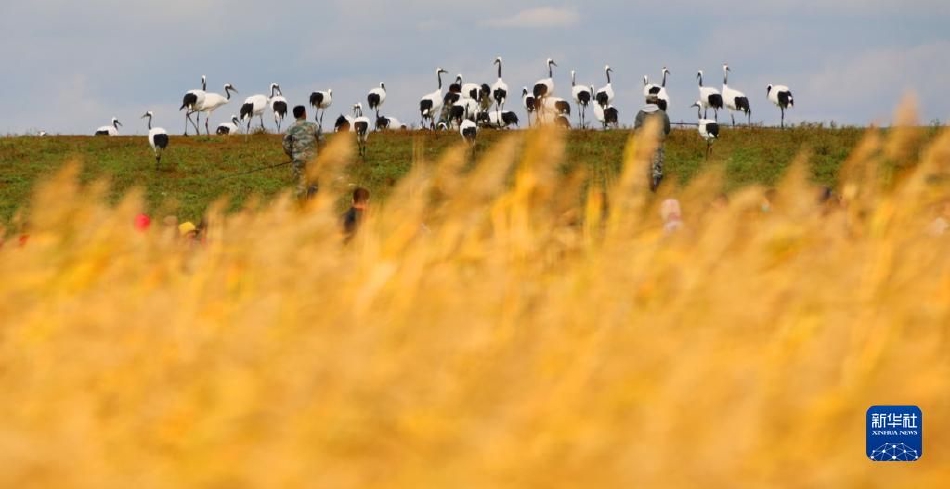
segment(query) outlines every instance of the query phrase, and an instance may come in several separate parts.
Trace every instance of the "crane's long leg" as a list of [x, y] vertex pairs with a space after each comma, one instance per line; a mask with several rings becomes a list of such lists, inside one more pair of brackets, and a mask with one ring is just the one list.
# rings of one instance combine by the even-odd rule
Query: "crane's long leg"
[[266, 133], [266, 129], [264, 125], [263, 114], [262, 112], [260, 116], [259, 116], [261, 124], [261, 129], [265, 131]]
[[729, 111], [732, 119], [732, 126], [735, 127], [735, 125], [734, 112]]
[[784, 116], [785, 110], [783, 106], [781, 109], [781, 128], [784, 129]]
[[190, 119], [190, 114], [187, 110], [186, 112], [186, 116], [185, 127], [184, 137], [188, 135], [187, 130], [188, 130], [188, 126]]
[[206, 117], [206, 125], [205, 123], [206, 129], [206, 135], [210, 136], [209, 122], [210, 116], [210, 112]]

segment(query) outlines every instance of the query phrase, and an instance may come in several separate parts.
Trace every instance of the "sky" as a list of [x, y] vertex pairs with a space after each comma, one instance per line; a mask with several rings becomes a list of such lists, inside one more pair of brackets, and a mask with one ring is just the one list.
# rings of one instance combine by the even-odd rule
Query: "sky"
[[[0, 81], [0, 134], [90, 134], [117, 116], [123, 134], [146, 134], [146, 121], [139, 118], [148, 109], [155, 113], [155, 123], [175, 135], [184, 132], [184, 112], [178, 111], [184, 92], [200, 87], [200, 76], [207, 75], [209, 90], [223, 93], [223, 84], [232, 83], [241, 93], [212, 116], [212, 123], [227, 121], [247, 96], [267, 92], [270, 82], [279, 83], [290, 105], [305, 104], [311, 91], [333, 88], [334, 101], [323, 126], [357, 102], [365, 102], [367, 92], [385, 81], [388, 95], [381, 113], [419, 124], [418, 99], [436, 89], [435, 69], [440, 66], [470, 82], [495, 82], [494, 57], [503, 57], [503, 77], [513, 93], [507, 106], [523, 116], [519, 89], [547, 76], [545, 59], [555, 58], [555, 93], [569, 99], [570, 70], [577, 70], [578, 84], [604, 86], [604, 66], [609, 63], [621, 122], [630, 125], [642, 102], [642, 75], [658, 81], [663, 65], [672, 71], [667, 83], [672, 121], [695, 121], [696, 70], [705, 71], [705, 85], [721, 88], [722, 63], [730, 64], [730, 87], [745, 92], [751, 102], [753, 121], [777, 126], [780, 111], [765, 98], [768, 83], [790, 86], [796, 106], [788, 111], [787, 122], [834, 122], [847, 125], [888, 124], [905, 94], [915, 93], [921, 123], [950, 120], [950, 30], [950, 3], [946, 0], [799, 0], [634, 2], [619, 0], [574, 2], [482, 0], [468, 3], [426, 0], [339, 0], [264, 2], [257, 0], [3, 0], [0, 4]], [[274, 131], [273, 119], [266, 115], [267, 127]]]

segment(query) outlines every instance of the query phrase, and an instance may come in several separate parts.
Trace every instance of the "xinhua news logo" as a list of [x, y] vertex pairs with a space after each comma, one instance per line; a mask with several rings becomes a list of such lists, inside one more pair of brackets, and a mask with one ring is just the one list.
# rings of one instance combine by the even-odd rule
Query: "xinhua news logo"
[[923, 423], [921, 410], [916, 406], [872, 406], [866, 412], [866, 453], [870, 460], [878, 462], [912, 462], [918, 460], [922, 455], [922, 433]]

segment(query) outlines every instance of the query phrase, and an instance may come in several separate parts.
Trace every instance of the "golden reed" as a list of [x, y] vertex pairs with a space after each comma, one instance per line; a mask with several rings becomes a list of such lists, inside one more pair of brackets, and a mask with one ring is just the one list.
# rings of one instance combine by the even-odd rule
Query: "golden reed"
[[[437, 162], [419, 161], [383, 203], [375, 200], [355, 241], [342, 245], [335, 203], [348, 189], [338, 177], [352, 157], [351, 140], [334, 139], [311, 168], [325, 189], [303, 209], [287, 196], [231, 215], [212, 207], [206, 244], [198, 247], [181, 243], [174, 228], [132, 229], [143, 200], [133, 191], [115, 208], [105, 205], [106, 185], [78, 186], [76, 163], [36, 189], [27, 244], [6, 241], [0, 259], [0, 487], [154, 488], [569, 487], [741, 488], [940, 487], [947, 484], [950, 399], [950, 245], [938, 228], [947, 211], [950, 131], [922, 149], [918, 130], [905, 127], [870, 132], [843, 169], [837, 198], [818, 204], [819, 190], [808, 183], [808, 154], [803, 154], [774, 191], [746, 187], [723, 201], [719, 173], [712, 169], [683, 189], [665, 182], [658, 197], [647, 190], [646, 165], [652, 142], [630, 139], [621, 176], [606, 179], [559, 171], [565, 143], [555, 130], [512, 135], [483, 153], [469, 169], [464, 147], [449, 151]], [[926, 419], [924, 456], [917, 463], [873, 465], [864, 456], [864, 412], [872, 404], [919, 404]], [[666, 232], [658, 209], [668, 196], [680, 199], [683, 226]]]

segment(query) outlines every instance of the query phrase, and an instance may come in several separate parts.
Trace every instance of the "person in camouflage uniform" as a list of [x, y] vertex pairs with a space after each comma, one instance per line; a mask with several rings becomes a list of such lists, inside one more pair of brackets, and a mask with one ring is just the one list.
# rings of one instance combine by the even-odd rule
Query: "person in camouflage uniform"
[[[283, 140], [283, 150], [291, 158], [293, 175], [296, 181], [296, 196], [301, 197], [311, 193], [305, 182], [305, 169], [307, 162], [316, 157], [317, 153], [317, 144], [322, 138], [320, 127], [313, 122], [307, 122], [306, 110], [304, 106], [300, 105], [293, 108], [293, 114], [296, 120], [287, 130]], [[310, 187], [315, 189], [316, 181]]]
[[638, 113], [635, 120], [634, 129], [639, 129], [645, 125], [648, 118], [656, 117], [659, 123], [659, 143], [656, 151], [653, 156], [651, 167], [649, 172], [650, 178], [650, 189], [655, 192], [663, 176], [663, 169], [665, 157], [664, 144], [664, 140], [671, 130], [671, 124], [667, 113], [658, 107], [658, 97], [651, 93], [646, 100], [646, 104]]

